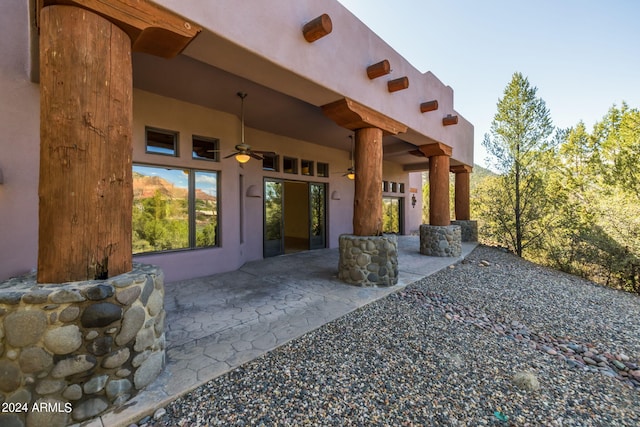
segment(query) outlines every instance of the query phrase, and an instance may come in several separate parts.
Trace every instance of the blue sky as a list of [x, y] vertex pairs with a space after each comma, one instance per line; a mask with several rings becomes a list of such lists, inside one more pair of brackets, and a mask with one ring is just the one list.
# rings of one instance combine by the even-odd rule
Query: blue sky
[[496, 112], [496, 104], [514, 72], [521, 72], [538, 91], [537, 95], [545, 101], [555, 125], [562, 128], [574, 126], [582, 120], [590, 131], [594, 123], [602, 118], [613, 104], [620, 105], [623, 100], [633, 108], [640, 108], [640, 0], [528, 0], [459, 0], [455, 1], [425, 0], [339, 0], [342, 4], [422, 72], [431, 71], [444, 83], [454, 88], [454, 106], [457, 112], [473, 123], [475, 130], [475, 163], [485, 165], [486, 152], [480, 145]]

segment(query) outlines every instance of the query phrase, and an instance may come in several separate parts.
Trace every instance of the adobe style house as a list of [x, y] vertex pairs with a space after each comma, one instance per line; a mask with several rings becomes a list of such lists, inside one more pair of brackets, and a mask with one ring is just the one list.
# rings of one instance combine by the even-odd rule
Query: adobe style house
[[[456, 172], [456, 219], [468, 220], [468, 194], [464, 187], [473, 163], [473, 127], [454, 108], [453, 90], [430, 72], [421, 73], [336, 1], [301, 0], [186, 2], [157, 0], [132, 23], [123, 22], [117, 8], [102, 10], [95, 1], [4, 0], [0, 5], [0, 21], [4, 36], [0, 42], [0, 120], [4, 134], [0, 162], [0, 281], [49, 264], [37, 255], [66, 262], [61, 254], [78, 235], [75, 227], [85, 227], [73, 210], [78, 203], [98, 207], [86, 216], [100, 216], [111, 210], [131, 210], [131, 216], [105, 217], [106, 224], [85, 226], [100, 234], [122, 229], [123, 236], [133, 235], [131, 246], [121, 245], [138, 262], [159, 265], [169, 281], [238, 269], [244, 262], [294, 251], [337, 246], [340, 234], [412, 233], [418, 230], [421, 222], [421, 171], [431, 169], [431, 224], [449, 226], [449, 171]], [[39, 11], [57, 3], [78, 4], [73, 8], [124, 28], [124, 48], [100, 43], [105, 34], [99, 33], [92, 45], [105, 64], [83, 64], [79, 57], [66, 64], [54, 64], [55, 52], [75, 45], [88, 32], [105, 30], [78, 18], [42, 18]], [[133, 200], [100, 205], [95, 197], [102, 185], [93, 172], [105, 167], [101, 160], [89, 160], [71, 179], [63, 172], [83, 151], [80, 135], [91, 135], [116, 149], [90, 152], [94, 159], [121, 154], [129, 169], [111, 179], [130, 181], [131, 188], [115, 192]], [[106, 92], [100, 87], [82, 90], [83, 78], [92, 74], [101, 82], [107, 64], [115, 74]], [[106, 245], [95, 259], [96, 275], [119, 268], [114, 254], [107, 266]], [[232, 155], [242, 141], [258, 153], [242, 164]], [[54, 92], [61, 89], [61, 71], [76, 79], [74, 93]], [[117, 127], [130, 126], [130, 146], [117, 147]], [[130, 91], [131, 105], [122, 104], [113, 90], [119, 85]], [[85, 181], [84, 195], [64, 185], [65, 179]], [[68, 37], [49, 46], [47, 31], [65, 33]], [[132, 91], [120, 78], [131, 73]], [[64, 121], [76, 121], [72, 128], [59, 128]], [[64, 142], [46, 141], [63, 133]], [[355, 166], [355, 180], [345, 176]], [[134, 4], [139, 2], [119, 0], [111, 3]]]
[[[469, 176], [473, 162], [473, 126], [454, 110], [453, 90], [429, 72], [422, 74], [335, 0], [226, 0], [190, 2], [162, 0], [3, 0], [0, 4], [0, 130], [0, 375], [0, 400], [70, 408], [56, 413], [0, 414], [1, 425], [64, 425], [87, 420], [128, 401], [157, 377], [165, 365], [164, 286], [168, 282], [238, 269], [248, 261], [304, 250], [340, 248], [339, 279], [362, 286], [397, 284], [397, 235], [420, 231], [420, 253], [439, 256], [459, 256], [462, 229], [469, 225]], [[421, 171], [429, 170], [429, 224], [421, 224]], [[455, 174], [455, 225], [449, 207], [449, 173]]]

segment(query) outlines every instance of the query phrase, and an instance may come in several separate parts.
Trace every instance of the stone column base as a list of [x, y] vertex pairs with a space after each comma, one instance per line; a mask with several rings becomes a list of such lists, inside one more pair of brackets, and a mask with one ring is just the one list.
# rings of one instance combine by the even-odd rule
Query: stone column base
[[462, 242], [478, 242], [478, 230], [477, 221], [473, 220], [454, 220], [456, 221], [451, 221], [451, 225], [459, 225], [461, 228], [461, 238]]
[[461, 228], [459, 225], [441, 226], [434, 226], [424, 224], [420, 226], [420, 253], [424, 255], [443, 257], [460, 257], [462, 252], [461, 243]]
[[[56, 284], [37, 284], [35, 274], [0, 282], [0, 401], [26, 402], [30, 411], [2, 415], [7, 425], [60, 426], [82, 422], [122, 405], [151, 383], [162, 371], [165, 361], [165, 322], [163, 273], [158, 267], [134, 263], [133, 271], [107, 279]], [[55, 413], [31, 411], [32, 406], [43, 403], [63, 409]]]
[[390, 286], [398, 284], [397, 235], [369, 236], [341, 235], [339, 239], [339, 252], [340, 256], [338, 277], [347, 283], [363, 287]]

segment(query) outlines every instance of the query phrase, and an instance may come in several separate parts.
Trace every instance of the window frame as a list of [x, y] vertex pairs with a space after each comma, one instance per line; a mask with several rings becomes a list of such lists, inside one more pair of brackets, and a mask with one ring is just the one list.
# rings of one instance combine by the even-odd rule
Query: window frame
[[[179, 132], [171, 130], [165, 129], [149, 126], [145, 126], [145, 153], [148, 154], [159, 155], [171, 157], [179, 157]], [[158, 151], [151, 149], [150, 151], [149, 138], [149, 132], [169, 136], [173, 136], [173, 150], [167, 149], [171, 152], [166, 152]], [[158, 147], [157, 150], [162, 150], [162, 148]]]
[[[192, 135], [191, 156], [193, 160], [205, 161], [214, 162], [220, 162], [220, 140], [219, 138], [203, 136], [199, 135]], [[197, 140], [204, 142], [212, 143], [213, 145], [214, 154], [213, 158], [202, 157], [198, 155], [195, 150], [195, 141]]]
[[[140, 252], [132, 252], [132, 256], [140, 256], [197, 250], [217, 248], [221, 247], [220, 202], [221, 184], [220, 186], [221, 172], [218, 170], [210, 170], [199, 168], [172, 166], [141, 163], [136, 162], [131, 165], [134, 173], [135, 167], [154, 168], [164, 170], [173, 170], [187, 172], [187, 193], [186, 197], [187, 207], [187, 216], [186, 220], [188, 228], [187, 235], [187, 246], [185, 247], [162, 250], [155, 250]], [[198, 190], [196, 176], [198, 172], [211, 174], [215, 174], [216, 185], [215, 190], [215, 203], [214, 207], [215, 223], [214, 245], [198, 246], [197, 239], [197, 217], [196, 194]], [[132, 209], [136, 209], [135, 200], [132, 205]], [[132, 232], [136, 231], [132, 222]]]

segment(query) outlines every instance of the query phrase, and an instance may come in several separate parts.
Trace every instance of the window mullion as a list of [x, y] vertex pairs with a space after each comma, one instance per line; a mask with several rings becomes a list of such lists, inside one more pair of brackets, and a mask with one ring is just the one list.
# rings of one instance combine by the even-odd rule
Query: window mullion
[[192, 249], [196, 247], [196, 217], [195, 188], [196, 186], [195, 171], [191, 170], [188, 170], [188, 204], [189, 238], [189, 247]]

